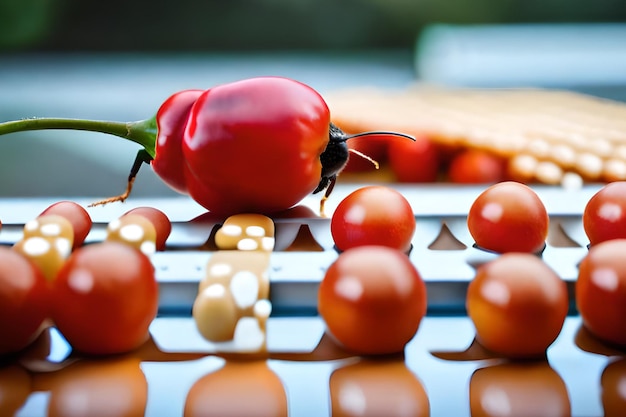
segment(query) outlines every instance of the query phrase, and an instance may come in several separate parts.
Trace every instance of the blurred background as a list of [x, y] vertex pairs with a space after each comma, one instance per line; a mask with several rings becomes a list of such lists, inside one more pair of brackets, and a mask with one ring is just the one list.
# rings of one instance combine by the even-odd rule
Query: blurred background
[[474, 0], [232, 0], [227, 2], [216, 0], [140, 1], [109, 0], [105, 3], [78, 0], [1, 0], [0, 5], [0, 44], [5, 50], [58, 51], [231, 51], [303, 49], [328, 50], [387, 48], [412, 48], [417, 32], [432, 23], [468, 24], [519, 23], [542, 22], [546, 23], [617, 22], [626, 19], [626, 8], [621, 0]]
[[[282, 75], [296, 78], [323, 92], [364, 85], [399, 89], [416, 82], [485, 87], [542, 87], [571, 89], [617, 100], [626, 100], [626, 9], [622, 0], [375, 0], [235, 0], [121, 1], [93, 2], [74, 0], [0, 0], [0, 121], [37, 116], [88, 118], [128, 121], [152, 117], [161, 102], [173, 92], [186, 88], [207, 88], [216, 84], [259, 75]], [[23, 133], [0, 137], [0, 197], [41, 196], [85, 196], [104, 197], [122, 192], [137, 146], [114, 137], [80, 132], [47, 131]], [[162, 196], [173, 195], [146, 166], [137, 178], [135, 196]]]

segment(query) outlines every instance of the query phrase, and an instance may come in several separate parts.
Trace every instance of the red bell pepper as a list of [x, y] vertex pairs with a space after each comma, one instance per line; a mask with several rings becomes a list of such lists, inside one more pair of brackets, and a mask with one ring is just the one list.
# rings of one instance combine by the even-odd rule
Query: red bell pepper
[[126, 193], [96, 204], [125, 200], [130, 193], [134, 180], [143, 162], [150, 163], [158, 176], [169, 186], [180, 193], [187, 194], [208, 210], [217, 214], [231, 214], [243, 212], [273, 213], [292, 207], [309, 194], [325, 190], [328, 197], [337, 175], [346, 164], [348, 157], [347, 139], [372, 133], [406, 136], [389, 132], [370, 132], [349, 136], [331, 123], [329, 109], [320, 94], [310, 87], [297, 81], [280, 77], [258, 77], [222, 85], [206, 90], [188, 90], [175, 93], [162, 104], [155, 117], [142, 121], [126, 123], [72, 119], [38, 118], [0, 123], [0, 135], [19, 131], [49, 129], [67, 129], [95, 131], [112, 134], [135, 142], [142, 146], [131, 169]]

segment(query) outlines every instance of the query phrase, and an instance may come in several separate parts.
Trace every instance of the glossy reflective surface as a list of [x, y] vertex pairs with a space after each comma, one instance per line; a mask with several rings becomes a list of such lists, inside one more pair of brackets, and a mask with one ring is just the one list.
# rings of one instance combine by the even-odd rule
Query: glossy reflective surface
[[[538, 415], [572, 415], [576, 416], [621, 415], [625, 402], [624, 352], [603, 345], [582, 328], [580, 317], [569, 315], [558, 338], [541, 360], [512, 363], [494, 356], [475, 342], [475, 328], [464, 314], [467, 287], [479, 266], [494, 257], [474, 247], [466, 223], [466, 212], [480, 188], [399, 187], [415, 207], [417, 228], [409, 257], [423, 275], [428, 291], [428, 312], [403, 355], [361, 359], [342, 350], [324, 335], [324, 323], [310, 312], [316, 308], [316, 294], [325, 270], [337, 257], [327, 219], [295, 213], [276, 220], [276, 247], [271, 256], [270, 291], [274, 316], [268, 320], [267, 354], [251, 357], [233, 353], [217, 356], [215, 347], [200, 336], [189, 311], [208, 262], [215, 253], [214, 230], [218, 220], [207, 219], [202, 210], [179, 199], [136, 200], [132, 203], [162, 208], [174, 222], [168, 250], [157, 252], [153, 258], [161, 293], [159, 317], [150, 324], [151, 340], [131, 354], [98, 359], [77, 357], [55, 330], [48, 331], [27, 351], [0, 364], [0, 416], [99, 415], [157, 416], [210, 415], [348, 416], [411, 415], [449, 416]], [[551, 215], [551, 228], [542, 258], [563, 278], [571, 291], [581, 258], [588, 252], [580, 218], [580, 206], [595, 190], [592, 186], [574, 194], [552, 188], [539, 189]], [[3, 222], [0, 244], [10, 245], [20, 238], [25, 221], [35, 217], [50, 202], [12, 199], [0, 202], [0, 217]], [[94, 226], [86, 241], [95, 242], [104, 239], [106, 223], [132, 208], [127, 205], [113, 205], [93, 211]], [[354, 187], [338, 186], [327, 212]], [[316, 209], [319, 199], [307, 199], [307, 213]], [[456, 204], [441, 204], [453, 191]]]
[[[466, 317], [437, 317], [427, 316], [403, 355], [372, 358], [356, 358], [338, 347], [324, 335], [307, 349], [298, 346], [298, 318], [269, 329], [277, 347], [265, 357], [250, 357], [234, 354], [221, 357], [199, 352], [180, 352], [158, 342], [176, 337], [182, 346], [188, 334], [179, 321], [168, 324], [168, 318], [158, 318], [152, 328], [153, 338], [133, 354], [97, 359], [75, 357], [55, 330], [48, 331], [28, 350], [19, 357], [6, 361], [0, 368], [0, 415], [29, 416], [183, 416], [209, 415], [230, 416], [380, 416], [544, 416], [564, 416], [621, 415], [626, 405], [626, 354], [603, 345], [581, 328], [579, 317], [568, 317], [562, 332], [543, 360], [512, 362], [495, 357], [473, 342], [475, 329]], [[319, 318], [301, 318], [307, 329]]]

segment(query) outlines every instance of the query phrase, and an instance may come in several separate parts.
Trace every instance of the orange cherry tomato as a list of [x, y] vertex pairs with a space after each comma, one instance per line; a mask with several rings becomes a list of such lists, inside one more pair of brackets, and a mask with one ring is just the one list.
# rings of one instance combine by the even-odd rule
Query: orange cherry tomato
[[468, 314], [476, 329], [476, 340], [488, 350], [509, 357], [534, 357], [543, 355], [559, 334], [561, 330], [568, 311], [568, 295], [566, 283], [539, 258], [534, 255], [525, 253], [509, 253], [500, 256], [494, 260], [479, 267], [475, 277], [468, 286], [466, 305]]
[[579, 266], [579, 274], [576, 283], [576, 303], [585, 327], [598, 338], [610, 344], [626, 347], [626, 257], [626, 239], [614, 239], [592, 246], [588, 253]]
[[339, 203], [332, 216], [331, 223], [331, 231], [336, 247], [342, 251], [355, 247], [367, 245], [379, 245], [386, 246], [403, 251], [408, 251], [411, 245], [411, 241], [416, 227], [416, 223], [412, 207], [403, 195], [394, 189], [383, 186], [368, 186], [358, 189], [350, 194]]
[[152, 207], [137, 207], [127, 211], [124, 215], [134, 214], [143, 216], [153, 224], [156, 232], [156, 249], [161, 251], [165, 249], [166, 241], [170, 234], [172, 227], [171, 222], [167, 215], [162, 211]]
[[471, 206], [468, 216], [467, 222], [469, 230], [477, 246], [487, 250], [501, 253], [510, 252], [528, 252], [535, 253], [544, 247], [548, 232], [549, 218], [547, 211], [543, 203], [536, 193], [529, 187], [517, 182], [507, 181], [492, 185], [480, 194]]
[[149, 258], [138, 250], [125, 244], [114, 242], [103, 242], [85, 246], [73, 252], [52, 283], [52, 317], [58, 329], [76, 350], [89, 354], [110, 354], [126, 352], [136, 348], [147, 340], [149, 326], [156, 315], [158, 307], [158, 285], [155, 279], [154, 270]]
[[588, 201], [583, 213], [583, 226], [592, 246], [607, 240], [613, 239], [626, 238], [626, 181], [618, 181], [606, 185], [602, 188]]
[[364, 246], [344, 251], [328, 269], [320, 285], [318, 295], [318, 310], [326, 324], [329, 334], [348, 350], [361, 354], [384, 354], [400, 352], [409, 341], [413, 338], [426, 311], [427, 304], [425, 283], [419, 273], [406, 255], [397, 250], [382, 246]]
[[440, 157], [437, 145], [426, 136], [417, 136], [414, 141], [409, 141], [398, 138], [393, 138], [389, 140], [388, 149], [388, 154], [389, 164], [398, 182], [407, 183], [424, 183], [437, 181], [440, 165]]
[[46, 208], [40, 215], [40, 216], [52, 214], [59, 215], [67, 219], [72, 225], [74, 233], [73, 248], [74, 250], [83, 244], [92, 227], [92, 219], [88, 212], [80, 205], [71, 201], [59, 201]]
[[37, 336], [42, 324], [49, 314], [49, 294], [48, 285], [42, 272], [34, 264], [21, 254], [6, 247], [0, 246], [0, 355], [17, 352], [28, 346]]
[[504, 159], [484, 151], [472, 149], [466, 149], [453, 157], [448, 170], [449, 178], [451, 182], [462, 184], [479, 184], [496, 183], [504, 180], [506, 173], [506, 164]]

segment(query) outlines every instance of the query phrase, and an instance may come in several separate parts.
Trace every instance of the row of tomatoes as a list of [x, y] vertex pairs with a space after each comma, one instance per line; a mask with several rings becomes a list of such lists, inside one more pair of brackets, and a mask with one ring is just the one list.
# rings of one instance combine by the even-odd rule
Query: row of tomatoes
[[[62, 215], [72, 223], [74, 252], [47, 281], [43, 270], [17, 251], [4, 247], [0, 252], [0, 291], [4, 301], [0, 305], [0, 319], [4, 337], [0, 343], [0, 353], [16, 351], [27, 345], [36, 335], [45, 319], [51, 319], [74, 347], [88, 353], [113, 353], [134, 348], [147, 337], [147, 328], [156, 314], [158, 303], [154, 270], [147, 256], [135, 248], [109, 241], [81, 246], [91, 227], [91, 219], [83, 208], [71, 202], [61, 202], [46, 209], [41, 215]], [[407, 256], [415, 229], [415, 218], [410, 203], [398, 192], [383, 185], [359, 188], [344, 199], [331, 216], [331, 232], [341, 257], [328, 269], [319, 291], [319, 310], [331, 334], [352, 351], [364, 353], [387, 353], [401, 349], [414, 335], [426, 310], [427, 301], [425, 284]], [[553, 336], [567, 313], [567, 293], [564, 285], [535, 254], [544, 246], [548, 228], [548, 215], [539, 197], [527, 186], [514, 182], [502, 182], [489, 187], [476, 199], [468, 214], [468, 227], [478, 246], [491, 251], [510, 254], [480, 268], [468, 291], [467, 307], [481, 340], [490, 345], [488, 333], [498, 339], [493, 349], [512, 355], [536, 354], [550, 337], [546, 336], [533, 347], [522, 347], [534, 337], [504, 337], [507, 328], [521, 334], [525, 323], [536, 335], [537, 326], [550, 324]], [[580, 268], [578, 306], [585, 322], [592, 332], [613, 343], [626, 345], [626, 332], [621, 323], [626, 296], [626, 272], [622, 275], [621, 257], [613, 255], [626, 234], [623, 217], [626, 213], [626, 183], [612, 183], [600, 190], [587, 204], [582, 218], [593, 247]], [[156, 247], [163, 249], [172, 224], [158, 209], [140, 208], [126, 214], [143, 214], [158, 231]], [[530, 300], [538, 310], [533, 313], [523, 308]], [[552, 316], [556, 321], [539, 319]], [[612, 244], [599, 244], [610, 239]]]
[[[318, 294], [318, 306], [331, 334], [342, 344], [353, 351], [366, 354], [383, 354], [401, 351], [414, 336], [425, 313], [427, 304], [426, 286], [418, 271], [406, 255], [415, 229], [415, 219], [409, 204], [399, 192], [383, 186], [371, 186], [356, 190], [338, 205], [331, 222], [332, 232], [338, 249], [343, 251], [335, 263], [327, 270]], [[466, 305], [468, 315], [475, 325], [477, 341], [493, 352], [510, 357], [531, 357], [543, 355], [559, 334], [569, 309], [569, 298], [566, 283], [539, 257], [548, 233], [549, 216], [541, 200], [531, 188], [516, 182], [501, 182], [489, 187], [479, 195], [470, 208], [467, 221], [469, 230], [478, 247], [500, 254], [496, 259], [477, 268], [475, 277], [468, 286]], [[588, 201], [583, 214], [583, 224], [591, 243], [589, 251], [579, 266], [579, 274], [576, 284], [576, 306], [587, 329], [601, 340], [621, 348], [626, 347], [626, 247], [626, 182], [614, 182], [603, 187]]]
[[[491, 184], [510, 179], [525, 180], [521, 178], [515, 178], [514, 174], [509, 171], [507, 160], [502, 157], [484, 150], [440, 144], [423, 135], [415, 137], [415, 141], [409, 141], [398, 137], [381, 135], [377, 136], [352, 138], [348, 143], [349, 148], [366, 155], [380, 164], [389, 168], [396, 182], [405, 183], [427, 183], [441, 180], [461, 184]], [[348, 173], [370, 172], [373, 166], [369, 160], [352, 155], [342, 172]]]
[[[158, 307], [158, 286], [149, 254], [139, 249], [139, 245], [145, 242], [145, 236], [152, 236], [152, 249], [162, 248], [171, 226], [166, 216], [157, 209], [143, 207], [132, 210], [123, 215], [118, 222], [130, 226], [125, 229], [111, 228], [105, 241], [87, 245], [83, 244], [92, 226], [91, 218], [84, 208], [70, 201], [61, 201], [47, 208], [32, 222], [25, 226], [24, 239], [11, 247], [0, 246], [0, 355], [17, 352], [29, 345], [45, 327], [53, 324], [76, 350], [89, 354], [111, 354], [133, 350], [147, 339], [149, 326], [156, 315]], [[64, 238], [70, 242], [71, 254], [57, 251]], [[71, 234], [59, 235], [68, 226]], [[33, 223], [41, 227], [31, 228]]]

